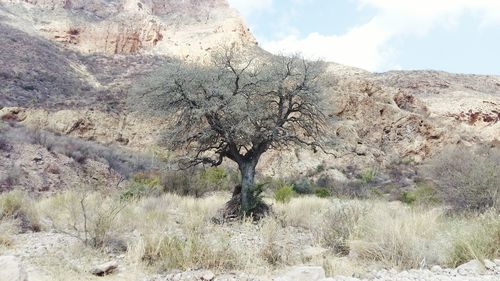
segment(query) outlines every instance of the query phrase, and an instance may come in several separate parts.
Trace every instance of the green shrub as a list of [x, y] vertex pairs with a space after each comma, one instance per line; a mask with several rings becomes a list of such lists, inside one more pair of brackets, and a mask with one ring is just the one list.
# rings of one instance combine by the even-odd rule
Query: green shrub
[[229, 175], [224, 168], [220, 167], [213, 167], [207, 168], [202, 170], [198, 172], [197, 179], [198, 184], [202, 188], [207, 191], [215, 191], [230, 190], [231, 186], [231, 179]]
[[160, 184], [163, 188], [163, 191], [181, 195], [189, 195], [199, 197], [209, 192], [218, 191], [224, 191], [231, 190], [238, 182], [238, 175], [232, 171], [227, 171], [223, 168], [219, 167], [211, 167], [213, 168], [201, 169], [197, 169], [193, 168], [179, 171], [166, 171], [161, 174], [160, 180]]
[[416, 200], [417, 199], [416, 195], [414, 191], [405, 191], [401, 193], [401, 198], [400, 200], [404, 203], [409, 204], [413, 204]]
[[310, 181], [309, 180], [304, 178], [298, 181], [293, 184], [293, 189], [296, 193], [301, 194], [313, 194], [314, 192], [314, 188]]
[[121, 194], [120, 198], [123, 200], [135, 199], [155, 193], [159, 193], [160, 189], [160, 179], [158, 175], [142, 173], [137, 173], [139, 174], [134, 175], [126, 190]]
[[435, 188], [431, 185], [424, 183], [418, 183], [416, 189], [412, 191], [405, 191], [401, 193], [401, 201], [407, 204], [426, 205], [432, 205], [436, 204], [440, 202], [439, 197]]
[[286, 203], [290, 202], [291, 198], [295, 195], [295, 192], [292, 186], [286, 185], [276, 190], [274, 194], [274, 197], [276, 201], [282, 203]]
[[366, 183], [370, 183], [374, 181], [376, 176], [376, 171], [372, 169], [368, 169], [364, 171], [359, 175], [359, 177], [362, 181]]
[[330, 193], [328, 189], [324, 188], [319, 188], [315, 190], [315, 194], [316, 196], [321, 198], [325, 198], [330, 196]]

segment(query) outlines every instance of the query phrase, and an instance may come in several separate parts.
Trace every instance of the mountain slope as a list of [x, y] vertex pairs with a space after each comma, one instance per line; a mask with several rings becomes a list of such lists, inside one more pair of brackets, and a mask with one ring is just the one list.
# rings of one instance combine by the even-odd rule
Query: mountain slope
[[[224, 0], [191, 0], [187, 1], [159, 0], [138, 1], [126, 0], [57, 1], [53, 0], [0, 0], [0, 58], [0, 82], [5, 86], [0, 89], [0, 119], [15, 120], [26, 126], [44, 128], [63, 134], [107, 144], [116, 144], [143, 151], [154, 144], [157, 136], [165, 122], [151, 119], [141, 112], [130, 112], [125, 103], [128, 89], [149, 74], [173, 60], [204, 62], [220, 44], [235, 44], [247, 48], [255, 48], [256, 42], [239, 16]], [[268, 154], [260, 166], [261, 172], [274, 176], [303, 175], [321, 165], [341, 170], [351, 166], [363, 168], [385, 166], [404, 159], [420, 162], [448, 144], [500, 143], [500, 78], [495, 76], [460, 75], [431, 71], [392, 72], [377, 74], [332, 63], [325, 75], [325, 92], [328, 96], [326, 108], [332, 120], [332, 128], [337, 136], [337, 144], [331, 149], [336, 151], [337, 158], [300, 150]]]

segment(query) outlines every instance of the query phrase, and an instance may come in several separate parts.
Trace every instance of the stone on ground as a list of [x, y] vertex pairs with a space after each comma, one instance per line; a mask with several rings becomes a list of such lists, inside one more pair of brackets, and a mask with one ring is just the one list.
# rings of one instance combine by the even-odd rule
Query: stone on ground
[[311, 281], [319, 281], [325, 278], [325, 272], [323, 268], [318, 266], [301, 266], [293, 268], [285, 274], [275, 279], [275, 281], [302, 281], [306, 280]]
[[0, 281], [28, 281], [28, 276], [24, 267], [20, 259], [14, 256], [0, 256]]
[[115, 261], [111, 261], [97, 266], [93, 268], [90, 272], [94, 275], [99, 276], [104, 276], [113, 273], [118, 267], [118, 263]]

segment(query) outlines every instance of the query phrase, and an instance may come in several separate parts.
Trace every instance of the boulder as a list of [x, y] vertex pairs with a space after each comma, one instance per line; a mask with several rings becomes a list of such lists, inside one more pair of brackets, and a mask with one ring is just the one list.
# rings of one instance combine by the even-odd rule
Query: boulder
[[90, 272], [94, 275], [99, 276], [104, 276], [113, 273], [118, 267], [118, 263], [115, 261], [111, 261], [97, 266], [93, 268]]
[[294, 267], [289, 271], [285, 274], [275, 279], [275, 281], [306, 281], [304, 280], [311, 281], [319, 281], [326, 278], [324, 269], [319, 266], [300, 266], [298, 267]]
[[14, 256], [0, 256], [0, 281], [28, 281], [28, 276], [26, 270], [19, 259]]
[[203, 281], [211, 281], [215, 279], [215, 274], [212, 272], [208, 270], [201, 272], [200, 277], [199, 279]]
[[485, 269], [484, 265], [479, 261], [477, 260], [472, 260], [472, 261], [465, 263], [461, 265], [456, 268], [457, 272], [461, 275], [465, 275], [478, 274], [484, 273]]
[[495, 262], [491, 261], [492, 260], [485, 259], [484, 261], [484, 265], [486, 269], [490, 270], [494, 270], [496, 266], [497, 266]]

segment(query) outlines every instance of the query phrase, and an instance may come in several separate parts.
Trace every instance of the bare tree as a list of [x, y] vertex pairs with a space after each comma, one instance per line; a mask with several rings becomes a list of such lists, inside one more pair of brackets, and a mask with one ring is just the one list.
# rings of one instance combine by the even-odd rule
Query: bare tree
[[241, 176], [241, 195], [238, 189], [233, 196], [241, 196], [241, 211], [250, 213], [252, 206], [252, 196], [255, 185], [256, 166], [263, 153], [271, 149], [281, 149], [291, 145], [305, 145], [314, 149], [321, 148], [321, 140], [325, 132], [325, 117], [320, 108], [321, 102], [319, 94], [318, 80], [322, 70], [322, 64], [318, 62], [311, 62], [296, 56], [274, 56], [260, 57], [246, 53], [238, 53], [231, 49], [225, 49], [214, 56], [211, 66], [204, 67], [189, 65], [180, 66], [171, 71], [160, 86], [155, 88], [149, 95], [150, 104], [157, 110], [176, 117], [175, 121], [165, 136], [165, 143], [169, 149], [180, 149], [185, 152], [184, 165], [191, 166], [200, 164], [219, 165], [227, 158], [237, 163]]

